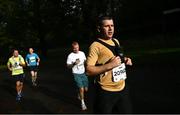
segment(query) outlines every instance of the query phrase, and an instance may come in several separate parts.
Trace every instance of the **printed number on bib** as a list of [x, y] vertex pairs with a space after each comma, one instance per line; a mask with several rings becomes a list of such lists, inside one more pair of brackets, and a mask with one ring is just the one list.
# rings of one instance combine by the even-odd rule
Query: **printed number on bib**
[[14, 67], [15, 70], [19, 69], [23, 69], [22, 68], [19, 64], [19, 62], [15, 62]]
[[121, 65], [115, 68], [114, 67], [112, 71], [113, 73], [113, 82], [117, 82], [121, 80], [125, 80], [126, 78], [126, 74], [125, 65], [123, 62]]
[[30, 61], [33, 62], [37, 61], [36, 60], [36, 58], [34, 57], [30, 57]]

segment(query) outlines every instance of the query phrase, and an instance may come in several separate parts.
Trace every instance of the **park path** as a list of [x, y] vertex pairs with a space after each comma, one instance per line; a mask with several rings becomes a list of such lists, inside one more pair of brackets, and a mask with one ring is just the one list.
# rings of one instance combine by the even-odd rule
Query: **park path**
[[77, 98], [75, 85], [71, 75], [71, 70], [67, 70], [66, 66], [65, 65], [65, 54], [64, 56], [63, 54], [64, 58], [61, 56], [56, 57], [56, 54], [53, 55], [42, 59], [42, 61], [39, 72], [39, 85], [36, 87], [32, 87], [30, 81], [30, 75], [28, 71], [26, 69], [25, 72], [26, 76], [24, 86], [23, 93], [24, 97], [22, 101], [23, 102], [17, 103], [15, 100], [15, 96], [16, 94], [14, 85], [9, 73], [7, 70], [2, 70], [0, 73], [0, 105], [0, 113], [90, 113], [92, 112], [91, 107], [86, 111], [81, 111], [80, 108], [80, 102]]
[[[90, 77], [90, 86], [89, 91], [87, 95], [87, 99], [88, 111], [80, 111], [80, 102], [77, 98], [76, 90], [75, 85], [73, 79], [71, 75], [71, 70], [68, 70], [65, 65], [66, 57], [68, 52], [66, 50], [58, 53], [53, 53], [46, 58], [42, 58], [42, 61], [39, 73], [39, 85], [35, 88], [31, 86], [29, 74], [26, 69], [26, 78], [24, 88], [24, 98], [20, 104], [15, 101], [15, 91], [14, 86], [7, 70], [2, 70], [0, 73], [0, 113], [63, 113], [93, 113], [92, 104], [93, 106], [93, 99], [94, 91], [92, 83], [94, 81]], [[179, 105], [180, 99], [179, 100], [180, 94], [178, 93], [180, 88], [179, 67], [179, 63], [175, 63], [174, 59], [175, 60], [180, 58], [178, 57], [172, 57], [176, 55], [174, 54], [170, 56], [166, 56], [164, 60], [154, 61], [154, 59], [147, 57], [146, 63], [135, 63], [139, 60], [134, 60], [134, 67], [128, 67], [127, 70], [128, 76], [127, 83], [129, 86], [130, 92], [134, 113], [180, 113]], [[173, 61], [168, 61], [168, 63], [164, 63], [167, 59]]]

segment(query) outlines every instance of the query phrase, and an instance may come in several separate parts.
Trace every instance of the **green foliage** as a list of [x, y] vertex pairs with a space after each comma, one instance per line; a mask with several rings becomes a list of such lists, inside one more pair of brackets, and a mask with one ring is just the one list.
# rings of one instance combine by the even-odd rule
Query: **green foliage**
[[[48, 43], [46, 40], [53, 40], [56, 44], [59, 40], [60, 37], [62, 41], [68, 42], [68, 40], [78, 39], [82, 41], [89, 38], [87, 37], [92, 37], [93, 33], [94, 27], [92, 23], [95, 21], [95, 17], [100, 13], [105, 12], [113, 12], [110, 10], [116, 11], [118, 8], [118, 4], [121, 4], [117, 0], [113, 0], [112, 3], [108, 0], [103, 1], [79, 0], [0, 0], [0, 14], [1, 18], [0, 23], [0, 35], [1, 45], [11, 44], [13, 46], [21, 46], [19, 47], [32, 46], [32, 45], [36, 46], [40, 45], [42, 41], [46, 41]], [[60, 42], [59, 42], [61, 44], [65, 44]]]
[[[158, 18], [158, 15], [161, 11], [162, 7], [160, 7], [161, 2], [153, 0], [151, 1], [146, 1], [140, 0], [136, 1], [128, 0], [69, 0], [0, 0], [0, 47], [6, 46], [7, 47], [27, 47], [32, 46], [44, 48], [43, 47], [66, 45], [73, 40], [77, 40], [83, 42], [87, 42], [95, 37], [95, 24], [96, 18], [99, 14], [104, 13], [109, 13], [113, 15], [115, 19], [116, 23], [116, 36], [120, 36], [123, 34], [130, 35], [134, 36], [133, 32], [141, 34], [145, 32], [143, 27], [151, 28], [146, 30], [149, 31], [161, 29], [161, 22], [160, 18], [156, 20], [154, 19]], [[152, 25], [153, 23], [158, 24], [155, 29]], [[156, 7], [153, 5], [157, 3]], [[121, 38], [125, 38], [123, 35]]]

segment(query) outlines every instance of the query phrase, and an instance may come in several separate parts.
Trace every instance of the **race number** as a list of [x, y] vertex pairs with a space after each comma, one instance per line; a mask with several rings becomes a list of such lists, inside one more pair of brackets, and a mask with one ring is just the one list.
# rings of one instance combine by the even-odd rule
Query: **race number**
[[31, 57], [30, 58], [30, 62], [35, 62], [36, 60], [35, 56]]
[[15, 70], [22, 69], [22, 68], [19, 64], [19, 62], [15, 62], [14, 64], [14, 68]]
[[121, 80], [125, 80], [127, 78], [126, 73], [125, 65], [123, 62], [121, 65], [115, 68], [114, 67], [112, 71], [113, 73], [113, 82], [117, 82]]

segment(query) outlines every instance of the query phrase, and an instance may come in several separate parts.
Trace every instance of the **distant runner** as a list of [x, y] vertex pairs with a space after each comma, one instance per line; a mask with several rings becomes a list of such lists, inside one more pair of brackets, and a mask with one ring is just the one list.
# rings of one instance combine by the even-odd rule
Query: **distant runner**
[[24, 58], [20, 55], [19, 54], [18, 50], [16, 49], [14, 50], [13, 51], [13, 56], [9, 58], [8, 63], [7, 61], [7, 65], [8, 69], [12, 72], [12, 78], [15, 80], [16, 84], [16, 89], [17, 93], [16, 100], [19, 101], [21, 100], [22, 95], [23, 83], [25, 75], [24, 74], [23, 67], [25, 67], [25, 63]]
[[31, 75], [32, 84], [33, 86], [37, 86], [37, 81], [36, 83], [37, 79], [37, 76], [38, 68], [40, 61], [40, 60], [39, 56], [35, 53], [34, 52], [33, 48], [29, 48], [29, 54], [26, 55], [26, 61], [27, 65], [29, 68]]
[[85, 90], [87, 93], [88, 89], [88, 79], [85, 73], [85, 69], [84, 64], [86, 60], [86, 57], [84, 53], [85, 52], [79, 51], [79, 46], [78, 42], [73, 42], [72, 44], [72, 48], [73, 52], [72, 52], [68, 55], [67, 62], [67, 66], [68, 68], [72, 68], [72, 72], [74, 77], [75, 83], [76, 81], [77, 86], [79, 89], [79, 94], [81, 102], [81, 106], [82, 110], [86, 110], [87, 108], [85, 103], [84, 100]]

